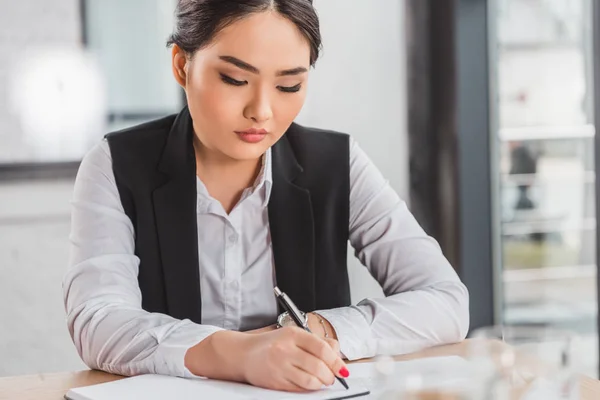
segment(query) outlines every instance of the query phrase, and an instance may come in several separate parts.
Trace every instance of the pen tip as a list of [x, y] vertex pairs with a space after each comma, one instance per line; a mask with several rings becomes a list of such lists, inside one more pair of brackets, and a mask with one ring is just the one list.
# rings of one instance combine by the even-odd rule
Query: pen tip
[[274, 288], [274, 292], [276, 296], [278, 296], [282, 294], [281, 290], [276, 286]]
[[338, 378], [340, 383], [344, 386], [346, 390], [349, 390], [349, 387], [346, 381], [342, 378]]

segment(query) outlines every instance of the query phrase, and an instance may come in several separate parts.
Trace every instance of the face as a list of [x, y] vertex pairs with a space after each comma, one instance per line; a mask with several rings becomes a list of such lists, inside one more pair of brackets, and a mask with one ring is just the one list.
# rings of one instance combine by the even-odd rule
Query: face
[[191, 59], [175, 46], [173, 50], [173, 67], [176, 79], [184, 87], [196, 135], [205, 148], [235, 160], [246, 160], [257, 159], [271, 146], [278, 141], [299, 113], [305, 101], [308, 71], [310, 64], [310, 45], [293, 23], [274, 12], [265, 12], [247, 17], [222, 30], [207, 47], [197, 51]]

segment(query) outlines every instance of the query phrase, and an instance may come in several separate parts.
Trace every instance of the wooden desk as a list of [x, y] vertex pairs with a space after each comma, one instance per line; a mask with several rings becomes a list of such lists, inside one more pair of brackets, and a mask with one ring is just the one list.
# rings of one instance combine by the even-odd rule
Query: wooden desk
[[[66, 393], [69, 389], [122, 379], [124, 377], [108, 374], [103, 372], [86, 370], [78, 372], [46, 374], [0, 378], [0, 400], [63, 400]], [[398, 360], [407, 360], [419, 358], [454, 355], [465, 356], [467, 349], [466, 341], [459, 344], [432, 348], [417, 353], [395, 357]], [[581, 400], [600, 400], [600, 381], [585, 377], [581, 378]]]

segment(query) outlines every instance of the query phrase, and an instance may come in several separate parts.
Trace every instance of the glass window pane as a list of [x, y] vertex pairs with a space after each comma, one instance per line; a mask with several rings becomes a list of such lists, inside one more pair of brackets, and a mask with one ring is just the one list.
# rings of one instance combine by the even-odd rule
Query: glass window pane
[[129, 126], [179, 111], [183, 105], [183, 93], [172, 77], [170, 51], [166, 46], [166, 42], [173, 29], [176, 0], [83, 0], [85, 5], [84, 30], [87, 48], [96, 56], [104, 74], [107, 85], [107, 105], [109, 116], [109, 131]]
[[598, 363], [597, 335], [595, 178], [594, 167], [593, 86], [591, 68], [591, 0], [497, 0], [492, 3], [495, 29], [492, 33], [492, 45], [495, 51], [495, 77], [498, 97], [494, 112], [498, 121], [496, 159], [500, 162], [494, 169], [499, 174], [500, 190], [500, 233], [503, 292], [500, 297], [504, 323], [530, 323], [567, 328], [580, 334], [587, 346], [580, 360], [588, 374], [597, 375]]

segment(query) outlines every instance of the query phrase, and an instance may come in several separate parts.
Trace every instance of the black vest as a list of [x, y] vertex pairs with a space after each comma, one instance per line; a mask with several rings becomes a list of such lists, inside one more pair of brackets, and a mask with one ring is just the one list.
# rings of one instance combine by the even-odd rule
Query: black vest
[[[180, 113], [106, 136], [111, 150], [113, 169], [122, 204], [135, 229], [135, 252], [140, 260], [138, 280], [142, 295], [142, 306], [146, 311], [164, 313], [179, 319], [187, 318], [201, 324], [201, 299], [199, 275], [198, 247], [196, 207], [196, 167], [193, 146], [193, 127], [188, 108]], [[272, 148], [273, 185], [268, 210], [277, 285], [305, 311], [341, 307], [351, 304], [347, 268], [347, 249], [349, 222], [349, 138], [346, 134], [309, 129], [293, 123], [286, 133]]]

